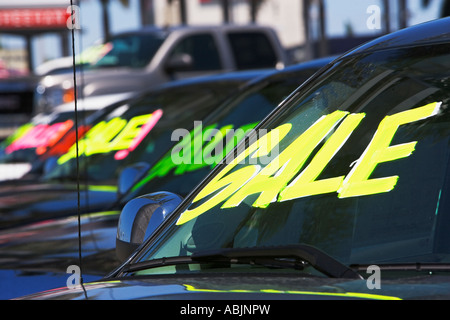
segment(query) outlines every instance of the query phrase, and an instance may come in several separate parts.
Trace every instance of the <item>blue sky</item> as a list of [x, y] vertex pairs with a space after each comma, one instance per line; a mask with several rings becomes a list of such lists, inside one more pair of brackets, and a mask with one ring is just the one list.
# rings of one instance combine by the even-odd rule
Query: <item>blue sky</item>
[[[370, 5], [377, 5], [382, 8], [382, 0], [327, 0], [327, 33], [330, 35], [341, 35], [345, 33], [345, 24], [350, 23], [357, 34], [369, 34], [374, 31], [367, 30], [366, 22], [369, 16], [366, 11]], [[431, 4], [426, 10], [420, 6], [421, 0], [408, 0], [408, 7], [410, 16], [408, 21], [411, 25], [435, 19], [438, 17], [441, 1], [442, 0], [432, 0]], [[392, 20], [395, 20], [396, 9], [395, 5], [397, 1], [391, 1]], [[396, 27], [394, 23], [392, 27]]]

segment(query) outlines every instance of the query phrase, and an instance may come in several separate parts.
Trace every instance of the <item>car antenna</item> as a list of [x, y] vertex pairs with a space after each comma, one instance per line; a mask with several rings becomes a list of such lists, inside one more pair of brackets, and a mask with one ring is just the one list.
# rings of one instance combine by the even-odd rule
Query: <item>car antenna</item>
[[[79, 258], [80, 277], [79, 282], [83, 290], [86, 299], [88, 299], [86, 290], [83, 283], [82, 270], [81, 238], [81, 225], [80, 202], [80, 185], [79, 168], [78, 135], [78, 123], [77, 96], [77, 88], [76, 75], [75, 52], [75, 34], [73, 24], [73, 18], [74, 20], [73, 11], [73, 0], [70, 0], [72, 25], [71, 27], [72, 47], [72, 64], [73, 70], [74, 92], [74, 113], [75, 123], [76, 157], [76, 170], [77, 192], [77, 206], [78, 228], [78, 244]], [[79, 18], [78, 16], [74, 18]]]

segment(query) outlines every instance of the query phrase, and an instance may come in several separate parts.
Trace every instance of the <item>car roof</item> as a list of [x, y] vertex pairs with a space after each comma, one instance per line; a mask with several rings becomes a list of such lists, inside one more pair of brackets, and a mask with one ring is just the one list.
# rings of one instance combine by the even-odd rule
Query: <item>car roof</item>
[[256, 30], [273, 30], [271, 27], [263, 25], [247, 25], [228, 24], [224, 25], [176, 25], [165, 27], [160, 27], [152, 25], [136, 29], [127, 30], [111, 35], [107, 41], [115, 37], [120, 37], [125, 35], [140, 34], [151, 34], [163, 36], [168, 34], [174, 31], [200, 31], [205, 30], [214, 31], [218, 30], [230, 32], [237, 30], [241, 31], [245, 30], [249, 31]]
[[450, 17], [446, 17], [417, 25], [391, 33], [373, 40], [351, 50], [342, 56], [341, 57], [342, 59], [351, 55], [359, 54], [365, 52], [369, 52], [393, 48], [417, 46], [424, 46], [422, 45], [450, 42]]

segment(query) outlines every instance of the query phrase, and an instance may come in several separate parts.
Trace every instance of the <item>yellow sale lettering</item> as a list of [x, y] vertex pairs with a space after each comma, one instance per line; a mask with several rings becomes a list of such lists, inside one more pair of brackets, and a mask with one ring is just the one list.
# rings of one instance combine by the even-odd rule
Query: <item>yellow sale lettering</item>
[[260, 166], [254, 165], [247, 166], [236, 171], [231, 174], [227, 175], [227, 173], [248, 156], [263, 156], [268, 154], [276, 146], [272, 142], [269, 146], [269, 141], [272, 141], [272, 135], [277, 133], [278, 141], [282, 140], [292, 128], [291, 124], [285, 124], [273, 130], [253, 143], [243, 152], [235, 158], [217, 175], [204, 187], [192, 202], [196, 202], [222, 189], [222, 190], [214, 195], [207, 201], [194, 209], [185, 211], [180, 217], [176, 224], [182, 224], [194, 218], [210, 209], [223, 201], [252, 178], [260, 170]]
[[253, 204], [254, 207], [267, 207], [271, 202], [275, 200], [280, 190], [286, 186], [296, 172], [298, 172], [313, 151], [318, 145], [341, 119], [346, 116], [347, 112], [337, 111], [329, 115], [321, 118], [302, 134], [292, 143], [275, 159], [271, 162], [252, 179], [241, 188], [229, 199], [224, 204], [221, 208], [228, 208], [238, 206], [247, 196], [257, 193], [261, 194]]
[[341, 184], [345, 176], [315, 181], [315, 180], [325, 168], [326, 166], [347, 140], [351, 134], [359, 124], [362, 119], [364, 118], [365, 114], [350, 114], [337, 129], [335, 133], [330, 137], [312, 160], [310, 164], [301, 172], [296, 179], [283, 190], [280, 193], [279, 200], [283, 201], [303, 197], [319, 194], [337, 191]]
[[[233, 172], [229, 173], [239, 162], [250, 156], [255, 157], [263, 156], [270, 150], [261, 151], [272, 131], [251, 145], [212, 179], [198, 194], [193, 201], [193, 205], [201, 200], [200, 205], [185, 211], [180, 217], [176, 224], [183, 224], [195, 218], [221, 203], [225, 200], [221, 208], [229, 208], [236, 207], [250, 195], [259, 194], [258, 198], [253, 202], [252, 206], [264, 208], [274, 201], [280, 202], [314, 195], [337, 192], [339, 198], [369, 195], [391, 191], [395, 186], [399, 176], [374, 179], [368, 179], [378, 163], [392, 161], [410, 156], [415, 149], [416, 141], [398, 145], [390, 145], [399, 126], [428, 118], [437, 114], [441, 103], [432, 103], [422, 107], [387, 116], [381, 121], [370, 143], [347, 176], [316, 180], [334, 156], [341, 148], [350, 136], [363, 120], [365, 114], [352, 114], [342, 111], [337, 111], [321, 118], [290, 144], [273, 160], [263, 169], [258, 165], [248, 165]], [[286, 124], [277, 128], [280, 133], [278, 142], [282, 140], [291, 129], [291, 124]], [[306, 161], [317, 147], [325, 139], [327, 140], [312, 158], [308, 166], [301, 171]]]
[[381, 122], [372, 140], [362, 155], [344, 181], [339, 191], [339, 197], [341, 198], [365, 195], [391, 191], [396, 184], [399, 177], [397, 176], [375, 179], [368, 179], [378, 163], [391, 161], [409, 156], [415, 150], [416, 141], [399, 145], [389, 146], [399, 126], [409, 123], [428, 118], [434, 115], [438, 112], [441, 103], [432, 103], [425, 106], [402, 112], [384, 118]]

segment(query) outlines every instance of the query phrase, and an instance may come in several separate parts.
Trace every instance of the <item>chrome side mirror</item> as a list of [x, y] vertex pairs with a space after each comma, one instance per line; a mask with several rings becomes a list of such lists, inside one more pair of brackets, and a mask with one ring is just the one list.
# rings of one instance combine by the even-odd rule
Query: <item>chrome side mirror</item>
[[160, 226], [162, 222], [170, 216], [170, 215], [182, 201], [182, 197], [169, 192], [158, 192], [138, 197], [132, 200], [127, 203], [121, 212], [118, 224], [116, 242], [116, 254], [120, 261], [124, 261]]
[[129, 166], [123, 169], [120, 174], [118, 180], [118, 194], [119, 198], [130, 190], [133, 185], [142, 178], [145, 173], [150, 169], [150, 165], [144, 162], [140, 162]]

